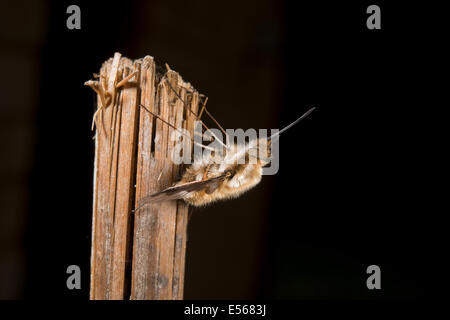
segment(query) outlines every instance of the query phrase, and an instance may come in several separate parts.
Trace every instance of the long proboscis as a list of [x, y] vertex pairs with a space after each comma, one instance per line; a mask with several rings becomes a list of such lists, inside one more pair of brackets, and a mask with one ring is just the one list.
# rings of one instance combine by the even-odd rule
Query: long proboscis
[[270, 136], [267, 140], [269, 141], [280, 136], [281, 134], [282, 133], [289, 129], [300, 122], [302, 120], [307, 117], [310, 113], [316, 109], [316, 107], [312, 107], [296, 120], [290, 124], [274, 134]]

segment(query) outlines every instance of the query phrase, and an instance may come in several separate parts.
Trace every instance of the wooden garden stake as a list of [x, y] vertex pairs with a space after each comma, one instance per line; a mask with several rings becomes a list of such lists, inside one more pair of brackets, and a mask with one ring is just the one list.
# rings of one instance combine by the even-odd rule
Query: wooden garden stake
[[170, 138], [174, 129], [152, 115], [151, 111], [177, 128], [187, 129], [193, 135], [195, 116], [185, 110], [182, 102], [168, 86], [167, 80], [194, 112], [198, 111], [199, 95], [189, 83], [185, 83], [176, 72], [169, 70], [165, 76], [166, 80], [156, 73], [155, 62], [151, 56], [132, 61], [116, 53], [114, 57], [105, 62], [101, 68], [98, 80], [85, 82], [97, 92], [98, 108], [94, 118], [96, 127], [91, 269], [90, 299], [182, 299], [183, 293], [188, 207], [183, 201], [172, 201], [150, 204], [133, 214], [133, 210], [141, 198], [170, 186], [179, 176], [181, 168], [172, 162], [172, 151], [176, 142]]

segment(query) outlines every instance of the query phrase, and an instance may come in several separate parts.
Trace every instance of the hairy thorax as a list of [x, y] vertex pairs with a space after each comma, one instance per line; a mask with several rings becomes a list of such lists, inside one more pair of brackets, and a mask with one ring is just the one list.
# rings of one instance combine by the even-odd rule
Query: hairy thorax
[[249, 151], [252, 147], [258, 145], [254, 142], [246, 146], [242, 145], [233, 145], [224, 157], [220, 158], [208, 155], [205, 155], [195, 161], [186, 171], [178, 184], [194, 181], [200, 181], [217, 177], [226, 173], [228, 177], [207, 189], [191, 192], [183, 199], [190, 204], [196, 206], [203, 206], [215, 201], [225, 199], [236, 198], [246, 191], [257, 185], [260, 181], [262, 176], [262, 168], [266, 163], [256, 158], [249, 157]]

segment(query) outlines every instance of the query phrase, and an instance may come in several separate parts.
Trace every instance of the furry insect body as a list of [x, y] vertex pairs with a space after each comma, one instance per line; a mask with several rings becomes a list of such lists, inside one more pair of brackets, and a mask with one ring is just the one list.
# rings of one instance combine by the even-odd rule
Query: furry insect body
[[223, 156], [217, 155], [213, 152], [205, 152], [202, 156], [195, 159], [191, 166], [186, 169], [180, 181], [173, 186], [162, 191], [149, 196], [141, 200], [142, 204], [153, 202], [180, 199], [182, 199], [192, 206], [204, 206], [217, 201], [239, 197], [243, 193], [257, 185], [261, 180], [263, 167], [268, 164], [267, 158], [257, 156], [260, 146], [267, 146], [265, 139], [251, 141], [247, 144], [234, 144], [226, 150]]
[[216, 182], [205, 188], [191, 192], [183, 198], [186, 202], [194, 206], [203, 206], [219, 200], [229, 199], [238, 197], [243, 193], [254, 187], [261, 181], [263, 168], [268, 163], [258, 158], [252, 160], [251, 152], [256, 151], [258, 142], [254, 140], [247, 145], [235, 144], [228, 150], [225, 157], [217, 157], [206, 155], [198, 159], [187, 169], [182, 178], [176, 185], [182, 185], [187, 182], [207, 180], [224, 175], [223, 180]]
[[185, 170], [180, 181], [175, 184], [171, 187], [141, 199], [136, 210], [149, 203], [163, 201], [182, 199], [189, 204], [193, 206], [204, 206], [217, 201], [239, 197], [242, 194], [255, 186], [261, 181], [263, 168], [266, 165], [270, 162], [269, 158], [265, 156], [267, 152], [261, 154], [260, 150], [264, 148], [268, 151], [270, 150], [269, 146], [273, 140], [278, 138], [280, 134], [299, 122], [312, 112], [316, 108], [311, 108], [298, 119], [277, 133], [266, 139], [256, 139], [252, 140], [247, 144], [234, 144], [230, 146], [225, 146], [225, 154], [222, 156], [214, 151], [212, 153], [208, 152], [204, 152], [202, 156], [195, 159], [193, 164]]

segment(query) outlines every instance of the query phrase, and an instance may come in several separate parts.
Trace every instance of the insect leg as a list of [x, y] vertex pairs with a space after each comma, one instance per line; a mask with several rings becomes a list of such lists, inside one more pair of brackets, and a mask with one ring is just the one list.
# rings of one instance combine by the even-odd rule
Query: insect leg
[[206, 180], [207, 179], [207, 175], [209, 171], [210, 167], [211, 169], [212, 164], [211, 163], [207, 165], [203, 174], [202, 180]]
[[[160, 120], [164, 123], [168, 125], [183, 135], [186, 136], [186, 134], [178, 128], [177, 128], [165, 120], [161, 118], [161, 117], [154, 113], [144, 106], [145, 105], [140, 104], [140, 107], [144, 108], [144, 109], [155, 117]], [[191, 137], [190, 136], [191, 141], [195, 144], [203, 148], [213, 151], [215, 151], [215, 149], [211, 147], [203, 145], [197, 142]]]
[[206, 97], [204, 102], [203, 103], [202, 107], [199, 113], [198, 117], [201, 119], [203, 113], [206, 107], [207, 101], [208, 101], [208, 97]]
[[[169, 87], [174, 93], [180, 101], [182, 101], [183, 104], [185, 108], [195, 116], [197, 120], [201, 122], [202, 126], [207, 130], [209, 130], [209, 129], [194, 111], [191, 110], [186, 103], [180, 96], [177, 91], [173, 88], [169, 81], [167, 77], [166, 76], [164, 80], [165, 80]], [[212, 135], [215, 139], [217, 141], [224, 147], [229, 150], [229, 146], [228, 146], [221, 141], [214, 133], [210, 131]], [[226, 136], [226, 131], [225, 134]]]

